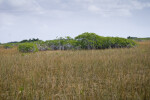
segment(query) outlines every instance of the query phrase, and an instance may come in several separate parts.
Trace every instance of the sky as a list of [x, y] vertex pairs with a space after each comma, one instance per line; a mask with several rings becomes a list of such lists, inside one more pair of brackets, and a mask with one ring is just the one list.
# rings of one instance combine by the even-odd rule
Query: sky
[[121, 37], [125, 38], [129, 36], [140, 37], [150, 37], [150, 0], [0, 0], [0, 43], [3, 43], [15, 41], [20, 41], [24, 39], [37, 38], [44, 40], [51, 40], [57, 37], [61, 37], [70, 36], [73, 38], [76, 36], [85, 32], [93, 32], [101, 36]]

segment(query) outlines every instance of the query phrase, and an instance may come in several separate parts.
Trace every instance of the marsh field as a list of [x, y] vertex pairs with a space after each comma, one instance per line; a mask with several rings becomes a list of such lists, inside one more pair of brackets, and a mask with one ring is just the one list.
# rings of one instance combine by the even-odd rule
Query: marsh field
[[138, 42], [138, 46], [131, 48], [121, 48], [98, 50], [84, 50], [48, 51], [44, 51], [33, 53], [20, 53], [17, 48], [7, 49], [0, 47], [0, 100], [149, 100], [150, 98], [150, 41], [146, 41], [142, 42]]

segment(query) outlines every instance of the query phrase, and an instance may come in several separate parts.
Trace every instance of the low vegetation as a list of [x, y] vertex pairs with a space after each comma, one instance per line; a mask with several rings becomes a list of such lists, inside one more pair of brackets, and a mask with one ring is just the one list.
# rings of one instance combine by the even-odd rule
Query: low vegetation
[[121, 48], [94, 50], [83, 50], [53, 51], [47, 51], [32, 53], [21, 53], [17, 50], [17, 46], [11, 49], [5, 49], [0, 46], [0, 100], [149, 100], [150, 96], [150, 45], [150, 41], [145, 41], [143, 42], [139, 42], [137, 47], [131, 48]]
[[94, 33], [90, 33], [86, 32], [87, 33], [84, 33], [74, 38], [76, 39], [78, 44], [82, 46], [80, 47], [83, 49], [100, 49], [113, 48], [117, 48], [132, 47], [136, 45], [136, 44], [133, 40], [129, 40], [124, 38], [114, 37], [103, 37], [98, 35]]
[[5, 44], [2, 46], [6, 49], [9, 49], [13, 47], [11, 44]]
[[138, 41], [145, 41], [150, 40], [150, 37], [143, 38], [133, 37], [129, 36], [129, 37], [126, 38], [128, 39]]
[[38, 50], [37, 45], [33, 43], [22, 43], [24, 44], [20, 44], [18, 47], [19, 51], [22, 52], [26, 53], [29, 52], [37, 52]]
[[[134, 47], [136, 44], [133, 40], [129, 39], [122, 38], [116, 37], [103, 37], [98, 35], [94, 33], [90, 33], [86, 32], [82, 34], [75, 37], [74, 39], [68, 36], [64, 38], [62, 37], [52, 40], [42, 41], [38, 39], [35, 39], [23, 40], [18, 44], [19, 51], [24, 52], [34, 52], [35, 50], [38, 51], [35, 49], [36, 45], [39, 51], [52, 50], [83, 50], [100, 49], [117, 48], [127, 48]], [[32, 48], [31, 46], [32, 44]]]

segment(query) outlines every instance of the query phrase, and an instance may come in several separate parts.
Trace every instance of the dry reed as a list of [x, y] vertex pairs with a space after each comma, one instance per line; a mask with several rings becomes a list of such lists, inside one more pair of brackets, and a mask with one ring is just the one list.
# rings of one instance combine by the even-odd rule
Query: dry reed
[[16, 48], [11, 49], [7, 49], [0, 48], [0, 100], [146, 100], [150, 99], [150, 40], [145, 42], [140, 42], [138, 46], [134, 48], [109, 49], [103, 50], [88, 50], [66, 51], [48, 51], [33, 53], [29, 53], [23, 54], [18, 52]]

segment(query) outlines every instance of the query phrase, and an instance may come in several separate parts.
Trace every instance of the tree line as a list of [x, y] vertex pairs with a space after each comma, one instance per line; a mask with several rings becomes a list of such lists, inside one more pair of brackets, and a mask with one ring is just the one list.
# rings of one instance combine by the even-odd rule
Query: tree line
[[38, 39], [28, 40], [24, 40], [22, 41], [17, 45], [19, 49], [19, 51], [24, 52], [34, 52], [38, 51], [53, 50], [78, 50], [85, 49], [83, 50], [100, 49], [117, 48], [126, 48], [132, 47], [136, 45], [135, 41], [131, 40], [132, 39], [128, 39], [117, 37], [106, 37], [100, 36], [94, 33], [93, 33], [86, 32], [79, 35], [74, 38], [72, 38], [68, 36], [64, 38], [62, 37], [52, 40], [43, 41]]

